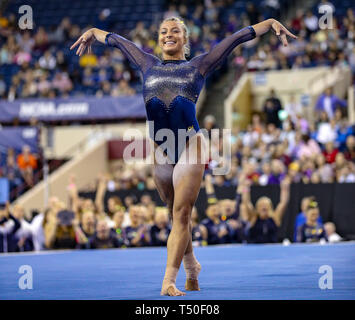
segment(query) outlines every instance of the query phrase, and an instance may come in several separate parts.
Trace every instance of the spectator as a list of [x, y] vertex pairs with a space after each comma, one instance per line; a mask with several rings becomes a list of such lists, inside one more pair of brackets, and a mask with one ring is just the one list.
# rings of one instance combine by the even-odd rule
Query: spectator
[[74, 213], [65, 209], [65, 205], [63, 203], [59, 203], [52, 209], [48, 215], [48, 219], [45, 228], [45, 245], [47, 249], [74, 249], [77, 245], [74, 224]]
[[[306, 212], [308, 207], [311, 202], [316, 202], [315, 197], [311, 196], [309, 197], [304, 197], [301, 202], [301, 212], [297, 215], [295, 223], [294, 234], [294, 240], [296, 243], [297, 239], [297, 231], [301, 226], [305, 224], [307, 219], [306, 216]], [[322, 219], [319, 215], [317, 220], [319, 224], [322, 224]]]
[[25, 214], [24, 209], [22, 206], [17, 204], [13, 208], [13, 216], [19, 221], [21, 225], [20, 229], [16, 231], [14, 239], [15, 241], [16, 242], [12, 244], [12, 250], [10, 250], [16, 252], [29, 251], [33, 251], [34, 249], [31, 225], [24, 218]]
[[316, 138], [318, 142], [322, 144], [326, 144], [328, 142], [335, 142], [337, 138], [337, 134], [338, 136], [335, 120], [334, 122], [334, 119], [329, 122], [323, 122], [319, 123], [318, 127], [317, 138]]
[[33, 49], [38, 52], [41, 53], [45, 52], [48, 48], [49, 44], [48, 40], [48, 36], [44, 28], [45, 27], [39, 27], [34, 37], [35, 43]]
[[332, 165], [331, 165], [327, 163], [326, 162], [325, 156], [322, 154], [318, 154], [315, 159], [316, 165], [318, 169], [317, 168], [317, 172], [319, 175], [321, 184], [322, 183], [332, 183], [334, 180], [334, 174]]
[[318, 30], [318, 18], [311, 12], [313, 11], [308, 11], [304, 19], [304, 23], [307, 30], [308, 34], [310, 34]]
[[338, 182], [341, 183], [355, 183], [355, 167], [354, 163], [350, 162], [349, 162], [345, 164], [339, 172], [338, 178]]
[[317, 142], [313, 139], [307, 134], [303, 134], [305, 135], [302, 135], [298, 145], [295, 146], [295, 150], [293, 150], [293, 152], [298, 159], [307, 158], [313, 158], [313, 157], [321, 152], [321, 150]]
[[119, 242], [121, 247], [124, 246], [125, 246], [124, 241], [123, 223], [124, 219], [125, 212], [124, 207], [120, 207], [120, 209], [116, 211], [112, 218], [113, 226], [111, 226], [111, 228], [114, 232], [116, 234], [116, 238], [117, 238]]
[[52, 70], [55, 69], [56, 65], [56, 60], [54, 56], [53, 56], [49, 50], [47, 50], [44, 54], [39, 60], [39, 66], [44, 69], [48, 70]]
[[207, 219], [202, 220], [201, 224], [206, 228], [207, 232], [207, 241], [209, 245], [214, 244], [220, 244], [231, 243], [230, 230], [231, 232], [230, 228], [226, 222], [220, 220], [220, 215], [217, 204], [209, 205], [206, 211]]
[[18, 43], [20, 48], [24, 51], [28, 53], [31, 53], [35, 44], [35, 42], [29, 31], [28, 30], [24, 32], [23, 36], [19, 39]]
[[123, 79], [121, 79], [116, 87], [112, 90], [111, 95], [114, 96], [130, 96], [135, 94], [135, 90], [129, 86], [129, 84], [127, 80]]
[[262, 186], [264, 186], [268, 184], [271, 176], [271, 166], [269, 162], [264, 162], [262, 165], [261, 175], [259, 177], [258, 184]]
[[171, 228], [169, 224], [169, 219], [168, 208], [158, 207], [156, 209], [154, 220], [155, 222], [150, 229], [150, 233], [151, 243], [152, 246], [166, 246], [169, 234], [170, 234]]
[[35, 156], [31, 153], [30, 148], [27, 144], [22, 148], [22, 152], [17, 158], [17, 163], [23, 177], [28, 186], [33, 186], [33, 171], [38, 168], [37, 167], [37, 160]]
[[297, 101], [295, 95], [293, 94], [291, 94], [289, 98], [289, 101], [290, 102], [286, 103], [284, 108], [287, 113], [287, 116], [291, 119], [293, 123], [296, 123], [297, 121], [297, 114], [301, 114], [302, 112], [302, 108], [301, 104]]
[[342, 239], [339, 234], [336, 233], [336, 227], [334, 223], [332, 222], [328, 222], [324, 224], [324, 228], [326, 233], [326, 236], [328, 240], [328, 242], [333, 243], [342, 241]]
[[34, 250], [38, 252], [39, 251], [44, 250], [45, 246], [45, 241], [44, 228], [46, 217], [48, 214], [48, 209], [43, 213], [39, 213], [34, 216], [30, 224], [30, 227], [32, 238]]
[[333, 93], [333, 89], [330, 87], [325, 90], [325, 92], [318, 99], [318, 100], [316, 104], [316, 112], [318, 112], [318, 114], [323, 111], [326, 112], [329, 119], [333, 119], [336, 108], [341, 107], [346, 107], [347, 105], [346, 101], [340, 99], [335, 95]]
[[[353, 135], [354, 134], [352, 126], [349, 126], [347, 120], [343, 119], [340, 118], [336, 125], [337, 129], [337, 133], [336, 144], [338, 145], [339, 151], [344, 152], [346, 149], [346, 142], [348, 137]], [[337, 108], [336, 113], [337, 114], [341, 113], [339, 108], [338, 110]]]
[[120, 243], [116, 235], [109, 227], [106, 219], [102, 219], [97, 222], [97, 224], [96, 231], [93, 236], [90, 237], [89, 242], [89, 248], [92, 249], [99, 249], [116, 248], [120, 247]]
[[208, 244], [207, 239], [208, 239], [208, 235], [206, 227], [199, 223], [199, 219], [197, 210], [195, 206], [194, 206], [192, 210], [191, 218], [192, 234], [192, 244], [195, 246], [207, 245]]
[[130, 226], [127, 226], [124, 230], [125, 242], [128, 247], [140, 247], [149, 245], [151, 240], [150, 238], [149, 229], [147, 225], [142, 223], [141, 211], [139, 206], [135, 205], [131, 205], [129, 208], [130, 222]]
[[202, 220], [201, 224], [206, 228], [207, 232], [207, 240], [208, 244], [218, 244], [231, 243], [231, 230], [229, 226], [226, 222], [221, 220], [221, 216], [214, 191], [214, 188], [212, 182], [212, 178], [210, 174], [207, 174], [205, 179], [206, 185], [206, 190], [208, 201], [208, 206], [206, 211], [207, 219]]
[[275, 127], [280, 128], [281, 126], [281, 122], [279, 118], [279, 111], [283, 109], [282, 108], [280, 100], [276, 97], [275, 90], [271, 88], [269, 96], [264, 103], [264, 107], [263, 108], [264, 112], [266, 115], [266, 122], [267, 124], [271, 123], [275, 125]]
[[241, 207], [241, 214], [244, 221], [248, 223], [248, 242], [253, 243], [274, 243], [278, 241], [277, 236], [278, 229], [281, 224], [282, 217], [286, 209], [288, 203], [290, 190], [290, 179], [286, 176], [280, 186], [281, 191], [280, 196], [280, 201], [275, 210], [274, 210], [270, 199], [266, 197], [262, 197], [257, 200], [255, 207], [255, 210], [250, 199], [250, 184], [247, 179], [244, 183]]
[[319, 210], [317, 202], [311, 201], [308, 205], [306, 211], [306, 222], [298, 227], [296, 239], [297, 239], [297, 242], [318, 242], [322, 239], [327, 240], [326, 234], [324, 229], [323, 224], [318, 222], [319, 214]]
[[98, 60], [97, 56], [91, 53], [87, 53], [83, 55], [82, 55], [79, 60], [79, 65], [83, 68], [88, 68], [86, 67], [94, 68], [98, 66]]
[[334, 143], [332, 142], [327, 142], [325, 145], [325, 149], [323, 152], [323, 154], [325, 158], [327, 163], [331, 164], [335, 162], [336, 157], [338, 153], [339, 152], [337, 148], [334, 147]]
[[17, 220], [10, 212], [9, 207], [9, 203], [7, 203], [4, 208], [0, 208], [0, 252], [11, 252], [15, 251], [16, 243], [15, 233], [20, 229], [21, 225], [20, 221]]
[[243, 183], [243, 179], [241, 179], [237, 186], [236, 193], [236, 197], [234, 201], [227, 199], [220, 201], [219, 204], [221, 204], [222, 221], [226, 221], [230, 229], [231, 243], [239, 243], [246, 242], [246, 223], [242, 219], [240, 215], [240, 206], [242, 197]]
[[271, 173], [268, 180], [268, 184], [275, 184], [279, 185], [284, 178], [285, 176], [284, 170], [284, 166], [281, 161], [277, 159], [273, 159], [271, 163]]
[[90, 245], [89, 242], [89, 238], [90, 238], [95, 235], [96, 227], [96, 219], [94, 213], [91, 211], [86, 211], [82, 213], [81, 219], [81, 223], [76, 226], [75, 230], [77, 241], [80, 249], [81, 248], [86, 248]]
[[346, 138], [346, 146], [344, 152], [345, 158], [350, 161], [355, 162], [355, 136], [351, 135]]
[[2, 175], [8, 179], [10, 187], [10, 191], [12, 191], [21, 185], [22, 181], [22, 178], [21, 173], [16, 163], [14, 154], [10, 153], [8, 153], [6, 161], [6, 165], [2, 168]]
[[57, 89], [59, 92], [64, 93], [65, 93], [69, 92], [72, 88], [72, 83], [67, 73], [65, 72], [57, 72], [55, 75], [53, 80], [52, 81], [52, 88]]

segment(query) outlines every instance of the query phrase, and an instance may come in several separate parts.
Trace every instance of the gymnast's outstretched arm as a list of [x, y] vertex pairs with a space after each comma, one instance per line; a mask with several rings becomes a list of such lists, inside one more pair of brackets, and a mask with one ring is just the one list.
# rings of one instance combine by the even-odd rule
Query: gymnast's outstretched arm
[[81, 35], [77, 41], [70, 47], [71, 50], [78, 46], [76, 54], [80, 56], [87, 50], [88, 54], [92, 52], [92, 45], [96, 40], [104, 44], [115, 47], [121, 50], [122, 52], [134, 66], [144, 72], [154, 64], [159, 59], [154, 56], [150, 54], [145, 52], [141, 49], [135, 44], [131, 41], [117, 34], [101, 30], [96, 28], [92, 28], [87, 31]]
[[206, 76], [216, 68], [238, 45], [262, 35], [271, 29], [275, 31], [281, 42], [286, 46], [287, 44], [287, 36], [289, 36], [296, 39], [297, 37], [287, 30], [281, 23], [274, 19], [269, 19], [254, 25], [246, 27], [239, 31], [238, 31], [227, 37], [215, 46], [208, 52], [200, 55], [191, 60], [191, 64], [197, 67], [202, 75]]

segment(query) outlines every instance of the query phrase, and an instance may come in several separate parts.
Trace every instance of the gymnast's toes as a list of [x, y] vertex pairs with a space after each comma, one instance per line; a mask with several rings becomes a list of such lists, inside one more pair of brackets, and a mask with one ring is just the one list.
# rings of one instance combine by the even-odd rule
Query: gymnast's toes
[[167, 285], [163, 285], [162, 289], [161, 290], [161, 295], [176, 296], [185, 296], [186, 294], [186, 293], [179, 290], [178, 290], [174, 284], [171, 284]]

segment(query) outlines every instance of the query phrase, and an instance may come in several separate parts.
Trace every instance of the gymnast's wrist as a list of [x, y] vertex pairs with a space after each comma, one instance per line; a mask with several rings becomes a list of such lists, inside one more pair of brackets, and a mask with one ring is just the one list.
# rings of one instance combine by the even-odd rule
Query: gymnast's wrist
[[268, 24], [270, 27], [270, 29], [272, 25], [275, 21], [276, 23], [276, 20], [272, 18], [270, 18], [266, 20], [268, 23]]

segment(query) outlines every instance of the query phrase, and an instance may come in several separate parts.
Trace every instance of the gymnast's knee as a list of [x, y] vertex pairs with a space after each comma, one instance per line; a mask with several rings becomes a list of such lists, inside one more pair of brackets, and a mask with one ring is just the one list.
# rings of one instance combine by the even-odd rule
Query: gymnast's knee
[[189, 230], [190, 226], [191, 215], [192, 205], [188, 204], [185, 204], [176, 208], [175, 209], [173, 213], [173, 223], [174, 223], [181, 227], [186, 228], [186, 230]]

